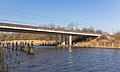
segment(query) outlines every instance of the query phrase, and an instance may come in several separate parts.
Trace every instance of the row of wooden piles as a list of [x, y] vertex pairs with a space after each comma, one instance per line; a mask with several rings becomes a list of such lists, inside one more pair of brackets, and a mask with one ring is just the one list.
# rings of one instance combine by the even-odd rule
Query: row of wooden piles
[[8, 49], [14, 50], [18, 50], [26, 52], [30, 54], [34, 54], [35, 52], [35, 50], [33, 42], [28, 43], [26, 42], [19, 42], [21, 43], [15, 42], [11, 42], [13, 43], [8, 42], [6, 43], [5, 43], [4, 47]]

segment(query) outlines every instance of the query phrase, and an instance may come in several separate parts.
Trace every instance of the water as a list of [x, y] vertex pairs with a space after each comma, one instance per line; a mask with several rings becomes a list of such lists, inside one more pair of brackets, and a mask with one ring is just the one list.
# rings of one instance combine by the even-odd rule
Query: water
[[34, 55], [30, 54], [28, 54], [25, 52], [12, 50], [8, 50], [4, 49], [3, 52], [4, 53], [2, 61], [0, 64], [0, 71], [11, 72], [119, 72], [120, 70], [120, 49], [108, 49], [90, 48], [71, 48], [73, 49], [65, 48], [51, 48], [47, 47], [49, 48], [38, 48], [36, 49], [36, 53]]

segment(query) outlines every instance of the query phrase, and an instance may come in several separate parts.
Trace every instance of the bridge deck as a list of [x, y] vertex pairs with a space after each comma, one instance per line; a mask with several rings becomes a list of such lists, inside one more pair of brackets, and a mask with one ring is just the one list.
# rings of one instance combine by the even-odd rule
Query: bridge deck
[[98, 34], [93, 34], [85, 33], [73, 32], [72, 30], [72, 32], [68, 30], [64, 31], [62, 30], [58, 30], [54, 28], [41, 27], [37, 26], [31, 26], [18, 24], [4, 23], [0, 22], [0, 31], [14, 32], [25, 32], [29, 33], [27, 32], [36, 33], [49, 33], [62, 34], [72, 35], [76, 35], [89, 36], [98, 37], [102, 35]]

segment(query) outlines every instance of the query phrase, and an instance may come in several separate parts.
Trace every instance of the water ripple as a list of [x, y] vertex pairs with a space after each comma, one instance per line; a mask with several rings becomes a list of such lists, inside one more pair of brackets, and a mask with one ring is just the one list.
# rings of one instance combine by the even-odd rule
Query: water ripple
[[[104, 49], [86, 48], [72, 48], [72, 52], [68, 52], [70, 51], [66, 48], [41, 48], [43, 49], [37, 48], [36, 51], [35, 55], [31, 55], [20, 51], [2, 50], [4, 51], [4, 62], [1, 62], [0, 63], [1, 66], [5, 66], [2, 68], [0, 68], [0, 72], [1, 70], [1, 69], [6, 72], [8, 71], [9, 72], [119, 72], [120, 70], [120, 50], [118, 49]], [[2, 59], [0, 60], [2, 61]]]

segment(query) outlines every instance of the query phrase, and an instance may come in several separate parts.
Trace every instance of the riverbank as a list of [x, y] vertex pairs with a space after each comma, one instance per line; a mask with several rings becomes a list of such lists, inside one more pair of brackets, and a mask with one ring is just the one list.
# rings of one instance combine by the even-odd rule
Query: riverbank
[[85, 47], [90, 48], [88, 47], [97, 48], [120, 48], [120, 42], [116, 41], [106, 40], [102, 40], [96, 41], [95, 39], [95, 41], [81, 42], [79, 42], [73, 45], [73, 46], [78, 47]]
[[[73, 43], [72, 47], [75, 48], [120, 48], [120, 41], [118, 41], [111, 39], [97, 39], [93, 40], [84, 42], [81, 42]], [[68, 45], [60, 45], [58, 46], [69, 47], [69, 45]]]

